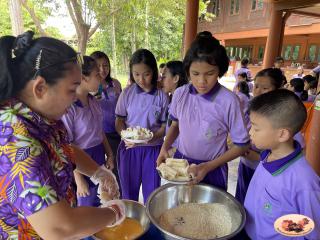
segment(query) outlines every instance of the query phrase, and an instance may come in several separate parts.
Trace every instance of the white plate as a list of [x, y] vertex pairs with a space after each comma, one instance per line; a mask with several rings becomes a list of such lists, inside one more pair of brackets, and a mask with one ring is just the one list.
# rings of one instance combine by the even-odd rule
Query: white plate
[[[315, 225], [313, 220], [306, 216], [298, 214], [288, 214], [290, 215], [285, 215], [277, 219], [274, 223], [274, 229], [279, 233], [282, 235], [290, 237], [293, 237], [304, 236], [310, 233], [314, 230]], [[309, 221], [309, 223], [304, 226], [304, 230], [300, 232], [290, 231], [286, 231], [286, 230], [282, 228], [282, 222], [285, 220], [291, 220], [296, 223], [297, 223], [304, 218], [307, 218]]]
[[158, 173], [161, 178], [167, 182], [165, 183], [169, 183], [181, 185], [189, 184], [191, 182], [191, 178], [189, 181], [181, 181], [173, 180], [169, 180], [163, 177], [160, 171], [158, 169]]
[[151, 133], [151, 136], [149, 138], [145, 139], [135, 139], [121, 138], [124, 139], [126, 141], [133, 143], [135, 143], [140, 144], [149, 142], [153, 137], [153, 133]]

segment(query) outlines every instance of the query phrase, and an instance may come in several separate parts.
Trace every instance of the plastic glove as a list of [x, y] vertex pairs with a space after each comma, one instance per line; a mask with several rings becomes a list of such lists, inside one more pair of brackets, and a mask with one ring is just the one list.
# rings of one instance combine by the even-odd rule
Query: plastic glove
[[126, 208], [123, 202], [124, 201], [118, 200], [112, 200], [103, 204], [101, 207], [105, 208], [109, 208], [110, 209], [115, 213], [116, 217], [115, 222], [110, 225], [106, 226], [109, 227], [113, 227], [119, 225], [125, 220], [126, 216]]
[[107, 192], [109, 195], [111, 199], [119, 198], [120, 194], [119, 192], [119, 188], [115, 175], [108, 169], [104, 166], [102, 164], [92, 176], [90, 179], [95, 185], [99, 184], [98, 191], [98, 193]]

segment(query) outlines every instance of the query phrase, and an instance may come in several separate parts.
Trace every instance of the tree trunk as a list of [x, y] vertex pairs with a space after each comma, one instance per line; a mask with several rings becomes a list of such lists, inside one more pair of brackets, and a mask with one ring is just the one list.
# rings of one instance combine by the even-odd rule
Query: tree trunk
[[39, 19], [36, 14], [34, 9], [28, 5], [27, 0], [20, 0], [20, 2], [22, 5], [27, 11], [31, 17], [34, 23], [39, 31], [41, 36], [47, 36], [47, 34], [43, 28], [42, 29], [41, 23]]
[[[112, 18], [112, 44], [113, 60], [113, 71], [115, 78], [117, 75], [117, 56], [116, 45], [116, 41], [115, 24], [115, 17], [113, 13]], [[114, 2], [113, 3], [114, 5]]]
[[149, 36], [148, 31], [149, 23], [148, 18], [149, 20], [149, 2], [150, 1], [146, 0], [145, 15], [145, 40], [146, 48], [148, 49], [150, 48], [149, 43]]
[[80, 25], [80, 34], [78, 36], [78, 51], [83, 55], [85, 55], [86, 51], [87, 44], [89, 37], [89, 32], [90, 26], [84, 23]]
[[136, 46], [136, 28], [134, 23], [133, 27], [132, 36], [131, 44], [131, 48], [132, 54], [135, 52], [137, 47]]
[[21, 6], [20, 1], [21, 0], [10, 0], [8, 1], [9, 7], [10, 17], [11, 21], [12, 33], [16, 36], [23, 33], [24, 31]]

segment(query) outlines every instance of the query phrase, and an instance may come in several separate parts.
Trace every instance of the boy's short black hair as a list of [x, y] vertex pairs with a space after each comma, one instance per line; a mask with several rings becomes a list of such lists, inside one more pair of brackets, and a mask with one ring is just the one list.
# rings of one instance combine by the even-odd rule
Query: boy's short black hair
[[255, 78], [262, 77], [267, 77], [270, 79], [271, 83], [275, 89], [277, 89], [281, 88], [284, 84], [286, 80], [286, 79], [281, 70], [277, 68], [267, 68], [260, 71], [256, 74]]
[[224, 47], [220, 44], [218, 40], [212, 36], [209, 31], [199, 32], [196, 38], [192, 43], [183, 61], [185, 71], [188, 77], [189, 75], [190, 66], [194, 62], [205, 62], [211, 65], [217, 66], [219, 70], [219, 77], [221, 77], [227, 72], [229, 65], [229, 58]]
[[291, 131], [293, 136], [302, 129], [307, 117], [307, 112], [305, 106], [296, 94], [286, 89], [281, 89], [269, 92], [256, 97], [252, 100], [249, 109], [250, 113], [254, 112], [267, 118], [271, 121], [272, 125], [276, 128], [285, 128]]

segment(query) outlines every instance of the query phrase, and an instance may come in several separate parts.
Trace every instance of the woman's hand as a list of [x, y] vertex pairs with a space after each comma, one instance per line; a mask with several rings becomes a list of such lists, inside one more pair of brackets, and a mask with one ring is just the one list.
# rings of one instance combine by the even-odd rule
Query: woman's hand
[[163, 149], [162, 148], [157, 159], [157, 166], [158, 166], [162, 163], [166, 161], [167, 158], [169, 158], [169, 154], [167, 150]]
[[126, 216], [126, 209], [124, 203], [120, 200], [112, 200], [103, 204], [102, 207], [108, 208], [112, 210], [115, 214], [115, 220], [112, 224], [107, 226], [108, 227], [113, 227], [119, 225], [125, 220]]
[[192, 177], [191, 185], [192, 184], [197, 184], [203, 180], [208, 173], [209, 171], [207, 166], [206, 163], [202, 163], [197, 165], [195, 164], [191, 164], [189, 167], [188, 172]]
[[75, 179], [77, 187], [77, 196], [80, 197], [85, 197], [90, 195], [88, 184], [84, 178], [83, 175], [79, 174], [78, 175]]

